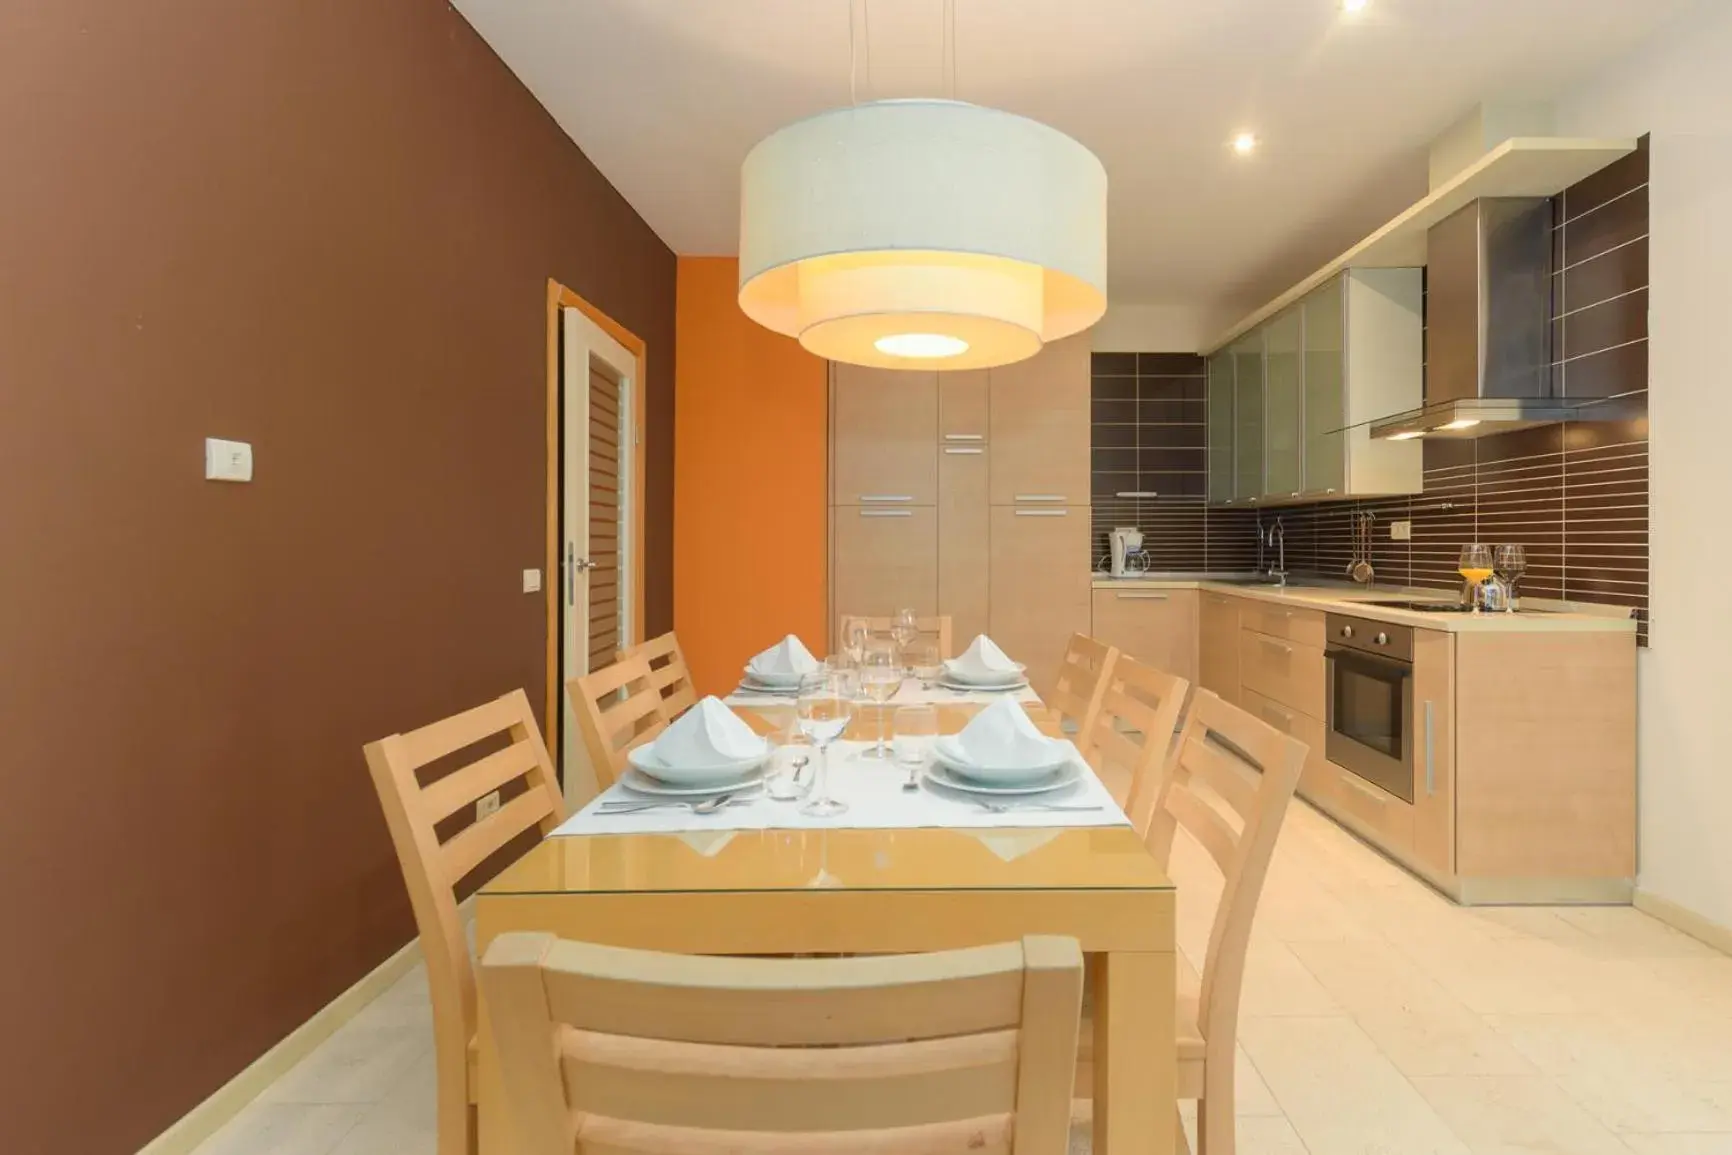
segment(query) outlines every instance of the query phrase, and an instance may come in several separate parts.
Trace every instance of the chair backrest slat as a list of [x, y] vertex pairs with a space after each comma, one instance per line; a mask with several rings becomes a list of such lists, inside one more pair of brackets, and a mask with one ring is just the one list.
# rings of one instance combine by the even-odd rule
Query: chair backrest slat
[[[940, 658], [950, 658], [956, 656], [953, 646], [952, 618], [948, 615], [918, 616], [917, 627], [921, 638], [937, 644]], [[889, 636], [896, 620], [890, 616], [842, 615], [839, 623], [837, 639], [838, 648], [845, 645], [850, 628], [855, 622], [863, 622], [871, 635]]]
[[[442, 1150], [464, 1141], [467, 1111], [468, 1052], [476, 1031], [476, 979], [454, 889], [465, 874], [515, 837], [534, 826], [545, 836], [564, 818], [564, 809], [553, 767], [526, 694], [519, 689], [495, 701], [410, 732], [388, 736], [365, 746], [365, 755], [406, 883], [427, 968], [433, 1014]], [[439, 828], [485, 794], [518, 790], [495, 814], [454, 831], [442, 844]], [[507, 743], [422, 785], [419, 772], [482, 742], [503, 740]]]
[[1116, 648], [1081, 633], [1073, 635], [1068, 643], [1052, 688], [1046, 697], [1046, 704], [1075, 727], [1080, 739], [1092, 727], [1108, 683], [1108, 679], [1121, 654]]
[[894, 1150], [943, 1155], [998, 1151], [1010, 1155], [1060, 1155], [1066, 1147], [1081, 998], [1081, 955], [1075, 940], [1047, 938], [931, 955], [843, 959], [745, 959], [674, 956], [558, 941], [548, 934], [503, 934], [490, 946], [481, 970], [522, 1155], [567, 1155], [589, 1151], [817, 1152], [821, 1155], [867, 1155]]
[[617, 656], [620, 662], [640, 657], [650, 666], [650, 681], [661, 697], [663, 715], [670, 722], [696, 703], [698, 695], [682, 650], [672, 631], [619, 652]]
[[[1222, 871], [1223, 884], [1205, 953], [1198, 1022], [1212, 1061], [1231, 1062], [1249, 936], [1279, 831], [1308, 752], [1305, 745], [1203, 689], [1193, 695], [1183, 733], [1161, 780], [1147, 834], [1148, 845], [1158, 861], [1168, 865], [1176, 830], [1183, 828], [1201, 843]], [[1237, 829], [1229, 819], [1231, 812], [1241, 819]], [[1221, 799], [1219, 806], [1207, 794]]]
[[1191, 684], [1186, 680], [1117, 652], [1102, 683], [1091, 726], [1078, 737], [1078, 748], [1130, 817], [1135, 828], [1146, 834], [1153, 811], [1157, 787]]
[[566, 685], [598, 788], [606, 789], [625, 771], [629, 750], [664, 730], [668, 723], [661, 692], [655, 685], [647, 659], [640, 654], [570, 681]]

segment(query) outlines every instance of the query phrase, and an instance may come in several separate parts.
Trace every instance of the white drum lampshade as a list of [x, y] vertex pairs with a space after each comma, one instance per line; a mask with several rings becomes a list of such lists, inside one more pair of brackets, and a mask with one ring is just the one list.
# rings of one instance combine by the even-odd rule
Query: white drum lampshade
[[972, 370], [1032, 357], [1045, 343], [1084, 330], [1101, 318], [1106, 306], [1106, 174], [1098, 159], [1078, 142], [1043, 124], [1000, 111], [948, 100], [886, 100], [830, 111], [781, 128], [754, 147], [742, 166], [739, 304], [749, 317], [827, 359], [879, 368]]

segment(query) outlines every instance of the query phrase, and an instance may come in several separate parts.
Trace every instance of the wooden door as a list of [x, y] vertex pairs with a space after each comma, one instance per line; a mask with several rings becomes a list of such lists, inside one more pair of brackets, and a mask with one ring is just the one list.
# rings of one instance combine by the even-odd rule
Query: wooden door
[[909, 607], [926, 616], [938, 612], [938, 518], [935, 506], [888, 508], [855, 506], [833, 508], [832, 585], [835, 615], [887, 616]]
[[894, 505], [933, 506], [937, 500], [938, 386], [937, 373], [885, 370], [838, 364], [833, 366], [832, 411], [832, 504], [838, 506]]
[[1414, 630], [1414, 720], [1415, 768], [1413, 832], [1413, 854], [1416, 860], [1436, 873], [1453, 876], [1455, 869], [1453, 762], [1454, 636], [1444, 631]]
[[[1090, 497], [1090, 347], [1087, 333], [1050, 344], [1033, 358], [990, 371], [991, 503], [995, 505], [1036, 504], [1086, 506]], [[1086, 570], [1090, 558], [1086, 541], [1076, 561], [1066, 557], [1066, 565]]]
[[1192, 682], [1197, 682], [1198, 623], [1198, 594], [1197, 590], [1102, 588], [1093, 591], [1092, 633], [1096, 639], [1116, 647], [1135, 660]]
[[1205, 591], [1201, 594], [1199, 613], [1199, 684], [1230, 703], [1239, 704], [1240, 696], [1239, 652], [1240, 634], [1239, 599], [1220, 593]]
[[1044, 696], [1050, 693], [1065, 649], [1072, 634], [1090, 631], [1092, 578], [1087, 565], [1091, 510], [1085, 505], [1056, 508], [1021, 508], [995, 505], [991, 510], [990, 547], [990, 635], [1013, 659], [1025, 663], [1034, 689]]
[[953, 643], [959, 651], [989, 627], [989, 509], [988, 374], [984, 371], [939, 374], [940, 421], [938, 545], [938, 612], [951, 616]]

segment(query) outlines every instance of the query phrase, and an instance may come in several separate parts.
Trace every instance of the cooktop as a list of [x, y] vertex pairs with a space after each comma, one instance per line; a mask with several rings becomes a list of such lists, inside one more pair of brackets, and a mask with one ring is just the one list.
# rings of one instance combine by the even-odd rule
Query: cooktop
[[1472, 612], [1469, 607], [1454, 603], [1410, 600], [1368, 600], [1359, 604], [1424, 613], [1467, 613]]

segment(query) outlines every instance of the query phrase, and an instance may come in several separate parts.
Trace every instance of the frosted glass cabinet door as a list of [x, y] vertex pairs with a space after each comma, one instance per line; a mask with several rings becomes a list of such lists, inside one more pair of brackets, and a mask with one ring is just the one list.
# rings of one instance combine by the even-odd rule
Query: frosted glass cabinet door
[[1346, 422], [1344, 342], [1343, 278], [1338, 277], [1309, 294], [1301, 303], [1303, 313], [1304, 475], [1303, 488], [1308, 494], [1322, 496], [1346, 492], [1346, 438], [1342, 428]]
[[1209, 503], [1231, 502], [1235, 497], [1234, 415], [1234, 366], [1231, 351], [1224, 350], [1209, 358], [1207, 365], [1207, 457], [1208, 466], [1207, 495]]
[[1264, 451], [1263, 334], [1260, 328], [1231, 346], [1235, 373], [1235, 497], [1239, 500], [1260, 498], [1264, 492], [1263, 477]]
[[1264, 328], [1265, 380], [1264, 494], [1272, 498], [1298, 497], [1302, 487], [1302, 456], [1304, 437], [1301, 389], [1303, 324], [1301, 310], [1295, 306], [1280, 314]]

